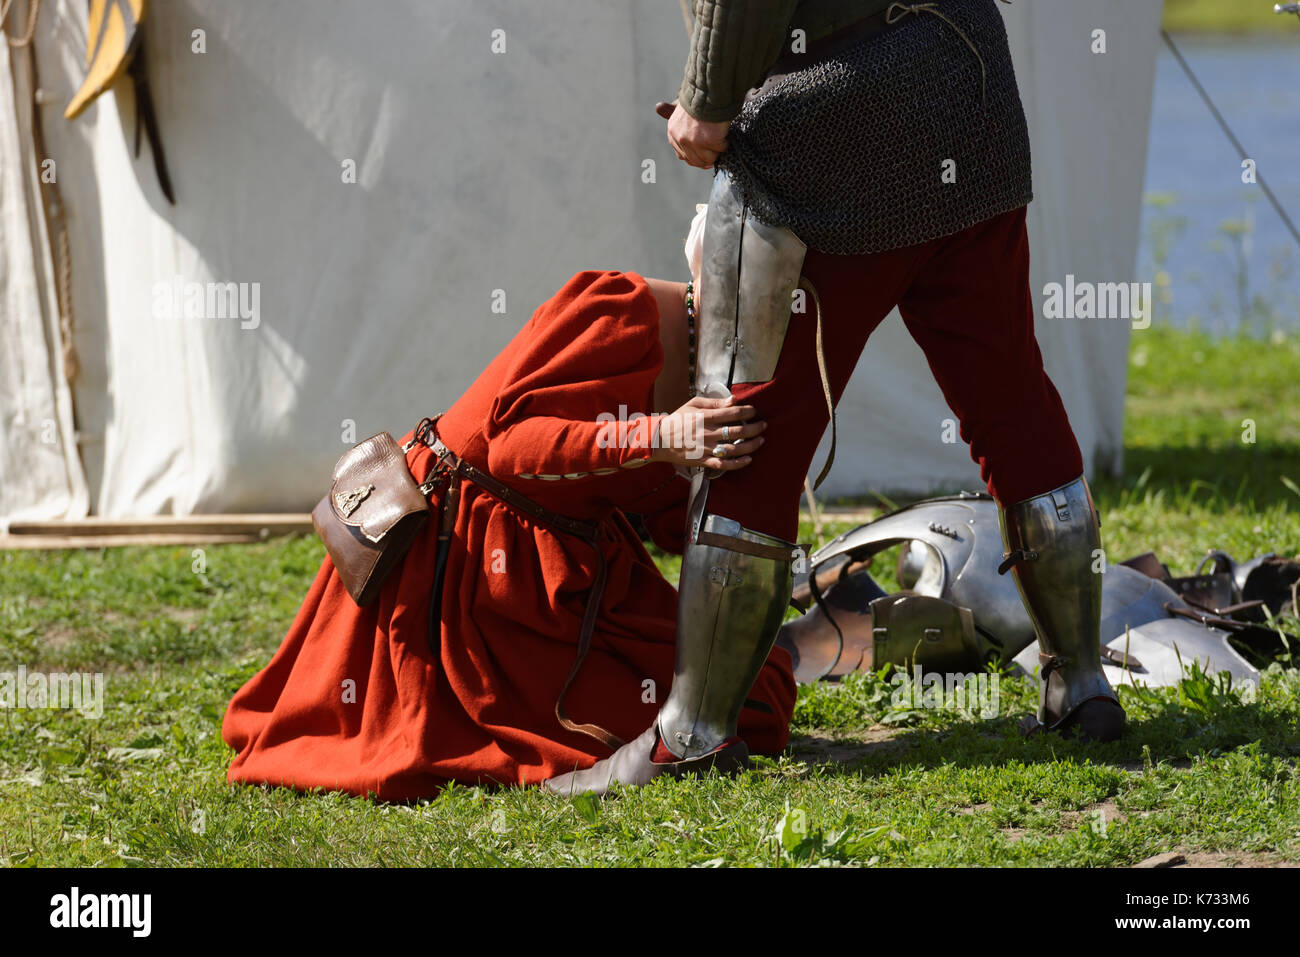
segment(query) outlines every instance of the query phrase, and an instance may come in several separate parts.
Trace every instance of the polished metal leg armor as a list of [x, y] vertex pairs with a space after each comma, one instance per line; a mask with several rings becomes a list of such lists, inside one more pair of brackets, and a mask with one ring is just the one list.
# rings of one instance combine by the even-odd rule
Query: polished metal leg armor
[[706, 219], [698, 293], [700, 305], [696, 377], [697, 389], [702, 395], [725, 397], [734, 383], [762, 383], [773, 378], [788, 327], [793, 295], [800, 278], [807, 247], [789, 229], [767, 225], [752, 217], [729, 174], [720, 170], [715, 178]]
[[[672, 688], [657, 720], [661, 740], [674, 755], [687, 760], [710, 752], [735, 735], [740, 710], [774, 643], [791, 593], [794, 545], [742, 527], [737, 521], [706, 511], [710, 478], [700, 469], [694, 475], [688, 517], [687, 543], [680, 577], [675, 675]], [[753, 217], [728, 173], [720, 170], [715, 178], [705, 225], [699, 293], [700, 311], [696, 380], [699, 393], [724, 398], [735, 383], [762, 383], [773, 378], [785, 340], [794, 292], [799, 282], [807, 247], [788, 229], [766, 225]]]
[[699, 541], [687, 546], [682, 564], [674, 680], [657, 720], [661, 740], [674, 755], [685, 760], [709, 753], [736, 736], [737, 723], [743, 703], [768, 657], [780, 627], [792, 587], [793, 544], [744, 529], [735, 521], [711, 515], [704, 520]]
[[[703, 469], [694, 470], [685, 550], [680, 580], [674, 682], [653, 727], [591, 769], [550, 778], [545, 787], [558, 794], [603, 793], [615, 782], [638, 786], [664, 774], [676, 776], [710, 768], [731, 771], [743, 766], [748, 754], [743, 742], [734, 741], [740, 711], [774, 644], [791, 592], [794, 545], [752, 530], [706, 509], [710, 479]], [[716, 173], [705, 224], [698, 302], [696, 389], [702, 396], [727, 397], [733, 384], [767, 382], [774, 376], [784, 341], [807, 247], [789, 230], [760, 222], [752, 216], [727, 172]], [[655, 746], [660, 741], [676, 760], [654, 762]]]
[[1099, 524], [1086, 480], [1081, 477], [1044, 494], [998, 509], [1006, 552], [999, 573], [1011, 570], [1023, 602], [1035, 627], [1040, 648], [1041, 684], [1038, 720], [1046, 729], [1068, 731], [1094, 740], [1112, 740], [1122, 733], [1125, 715], [1101, 667], [1100, 648], [1101, 574], [1093, 569], [1100, 547]]

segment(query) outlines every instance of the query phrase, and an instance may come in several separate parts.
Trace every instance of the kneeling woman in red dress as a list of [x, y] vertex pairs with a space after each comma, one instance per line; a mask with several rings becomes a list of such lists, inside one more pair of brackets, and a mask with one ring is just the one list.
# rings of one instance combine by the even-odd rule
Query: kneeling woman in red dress
[[[358, 608], [327, 557], [278, 652], [230, 701], [222, 736], [238, 753], [227, 775], [234, 782], [339, 790], [396, 801], [428, 796], [447, 783], [529, 785], [609, 756], [611, 737], [629, 741], [653, 721], [673, 676], [677, 593], [656, 568], [625, 513], [639, 514], [655, 543], [676, 552], [683, 546], [687, 486], [679, 465], [743, 467], [762, 442], [752, 409], [689, 396], [687, 286], [618, 272], [583, 272], [545, 303], [460, 400], [435, 422], [437, 437], [453, 454], [544, 509], [597, 527], [596, 545], [536, 520], [471, 481], [461, 481], [442, 595], [440, 635], [430, 635], [428, 621], [437, 555], [437, 523], [431, 521], [372, 603]], [[774, 754], [785, 748], [796, 693], [789, 655], [776, 648], [754, 686], [738, 727], [751, 752]], [[656, 436], [695, 434], [696, 448], [711, 449], [724, 427], [747, 440], [722, 462]], [[590, 646], [571, 682], [587, 601], [601, 572], [598, 545], [605, 570]], [[418, 443], [406, 457], [418, 482], [433, 468], [434, 452]], [[670, 416], [649, 415], [655, 409], [677, 409]]]

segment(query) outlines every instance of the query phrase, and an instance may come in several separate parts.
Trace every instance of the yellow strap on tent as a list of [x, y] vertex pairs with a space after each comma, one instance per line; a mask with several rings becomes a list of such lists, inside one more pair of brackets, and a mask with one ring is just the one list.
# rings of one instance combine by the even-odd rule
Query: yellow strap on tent
[[76, 119], [91, 103], [120, 77], [129, 64], [141, 34], [139, 29], [146, 13], [146, 0], [91, 0], [88, 25], [87, 62], [87, 75], [85, 81], [65, 110], [65, 119]]

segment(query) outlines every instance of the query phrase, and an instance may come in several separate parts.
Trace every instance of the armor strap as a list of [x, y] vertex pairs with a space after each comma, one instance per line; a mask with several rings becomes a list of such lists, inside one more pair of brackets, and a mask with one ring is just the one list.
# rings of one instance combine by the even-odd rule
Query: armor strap
[[1004, 575], [1014, 566], [1022, 561], [1031, 560], [1038, 557], [1037, 551], [1021, 548], [1017, 548], [1010, 552], [1004, 554], [1004, 559], [999, 565], [997, 570], [999, 575]]
[[[1068, 659], [1058, 655], [1039, 653], [1040, 672], [1039, 691], [1039, 709], [1037, 719], [1041, 726], [1049, 729], [1054, 725], [1047, 723], [1049, 678], [1052, 673], [1069, 663]], [[1058, 718], [1056, 723], [1060, 723], [1063, 718]]]
[[[809, 579], [810, 590], [816, 606], [832, 626], [837, 636], [839, 647], [835, 657], [826, 668], [808, 683], [813, 683], [820, 680], [833, 672], [840, 659], [844, 655], [845, 643], [844, 634], [825, 599], [824, 595], [819, 586], [815, 572], [810, 572]], [[849, 567], [850, 562], [846, 562], [841, 570], [841, 580]]]
[[780, 561], [791, 561], [793, 557], [793, 549], [781, 546], [768, 545], [700, 529], [695, 540], [698, 544], [713, 546], [756, 557]]
[[829, 473], [835, 457], [837, 434], [836, 410], [825, 357], [823, 327], [823, 312], [819, 297], [814, 285], [804, 277], [802, 283], [807, 289], [813, 301], [816, 314], [816, 357], [823, 390], [828, 409], [831, 434], [831, 443], [827, 458], [813, 486], [815, 492]]
[[[1168, 614], [1189, 619], [1210, 627], [1217, 628], [1235, 633], [1248, 630], [1251, 623], [1219, 615], [1206, 613], [1196, 608], [1186, 608], [1175, 605], [1171, 602], [1165, 602], [1163, 606]], [[1254, 603], [1243, 603], [1252, 607]]]
[[460, 478], [453, 474], [448, 481], [446, 490], [440, 498], [438, 508], [438, 529], [433, 590], [429, 608], [426, 633], [426, 641], [436, 661], [440, 657], [441, 634], [441, 610], [446, 568], [450, 550], [450, 544], [459, 510]]
[[1101, 658], [1121, 668], [1127, 668], [1139, 670], [1145, 670], [1139, 659], [1130, 653], [1126, 653], [1104, 644], [1101, 648]]
[[714, 532], [701, 528], [695, 539], [697, 544], [719, 547], [732, 551], [756, 557], [780, 561], [793, 561], [798, 553], [809, 555], [812, 551], [812, 544], [778, 545], [770, 545], [739, 537]]

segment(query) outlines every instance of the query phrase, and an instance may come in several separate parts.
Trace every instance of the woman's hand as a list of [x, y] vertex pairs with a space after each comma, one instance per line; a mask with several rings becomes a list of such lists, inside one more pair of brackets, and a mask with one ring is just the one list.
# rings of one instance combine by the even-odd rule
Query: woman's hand
[[653, 461], [667, 462], [677, 466], [700, 467], [720, 471], [736, 470], [750, 464], [753, 454], [763, 443], [762, 433], [767, 423], [755, 419], [756, 409], [751, 406], [737, 404], [733, 397], [719, 398], [696, 396], [673, 413], [662, 418], [657, 429], [651, 456]]

